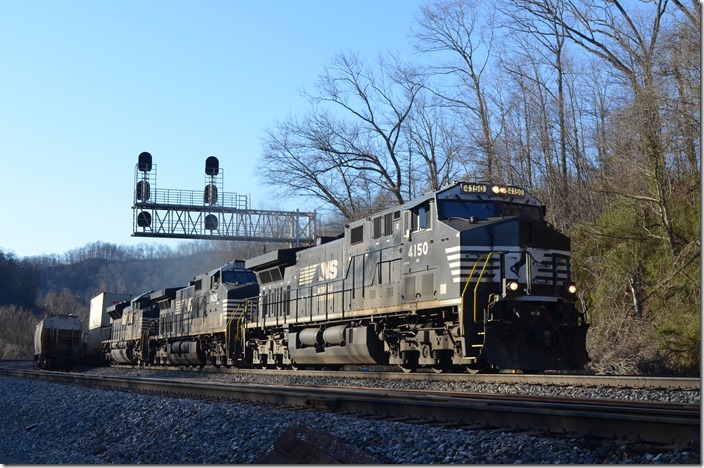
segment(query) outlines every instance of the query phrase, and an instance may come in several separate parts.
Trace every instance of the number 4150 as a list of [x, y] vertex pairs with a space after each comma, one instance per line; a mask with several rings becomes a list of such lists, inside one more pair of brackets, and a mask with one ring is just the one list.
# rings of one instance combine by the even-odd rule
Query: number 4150
[[428, 254], [428, 242], [420, 242], [415, 244], [411, 244], [409, 249], [408, 256], [411, 257], [419, 257]]

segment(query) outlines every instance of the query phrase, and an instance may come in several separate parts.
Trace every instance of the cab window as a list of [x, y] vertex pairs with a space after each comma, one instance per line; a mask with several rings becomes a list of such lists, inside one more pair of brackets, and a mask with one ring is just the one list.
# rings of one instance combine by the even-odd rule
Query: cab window
[[426, 202], [410, 210], [411, 232], [415, 232], [432, 228], [431, 227], [430, 203]]

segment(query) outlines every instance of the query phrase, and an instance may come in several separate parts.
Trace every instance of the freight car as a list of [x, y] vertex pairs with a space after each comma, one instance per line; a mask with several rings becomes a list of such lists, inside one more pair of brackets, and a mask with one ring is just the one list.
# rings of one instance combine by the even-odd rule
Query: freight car
[[34, 360], [38, 368], [49, 370], [70, 370], [78, 363], [80, 355], [82, 334], [82, 321], [72, 314], [64, 314], [58, 315], [54, 314], [46, 317], [37, 324], [34, 336], [34, 345], [35, 351]]
[[586, 337], [588, 326], [586, 318], [575, 306], [576, 285], [571, 281], [570, 240], [545, 221], [545, 205], [521, 187], [476, 183], [458, 182], [409, 202], [346, 225], [342, 236], [309, 248], [279, 250], [248, 260], [245, 265], [256, 273], [260, 288], [258, 307], [243, 326], [245, 361], [255, 366], [340, 366], [346, 364], [394, 364], [409, 372], [424, 366], [439, 372], [464, 369], [472, 372], [514, 368], [530, 372], [551, 369], [577, 369], [587, 364]]

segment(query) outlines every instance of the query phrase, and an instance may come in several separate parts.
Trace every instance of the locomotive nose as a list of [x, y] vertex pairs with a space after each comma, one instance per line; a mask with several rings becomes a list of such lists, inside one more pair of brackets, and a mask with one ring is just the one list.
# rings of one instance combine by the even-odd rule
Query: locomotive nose
[[555, 329], [530, 329], [528, 333], [528, 343], [529, 347], [538, 348], [551, 348], [559, 343], [559, 337]]

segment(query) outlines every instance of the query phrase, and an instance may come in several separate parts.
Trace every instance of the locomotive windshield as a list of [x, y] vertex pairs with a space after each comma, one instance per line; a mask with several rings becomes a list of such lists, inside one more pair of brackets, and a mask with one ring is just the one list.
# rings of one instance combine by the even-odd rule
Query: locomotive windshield
[[222, 281], [225, 283], [247, 283], [256, 282], [256, 278], [253, 272], [246, 270], [222, 270]]
[[485, 201], [449, 200], [446, 199], [438, 202], [439, 220], [449, 220], [453, 218], [467, 219], [472, 218], [479, 219], [497, 217], [526, 216], [537, 221], [542, 221], [542, 212], [541, 207], [537, 206], [505, 202]]

